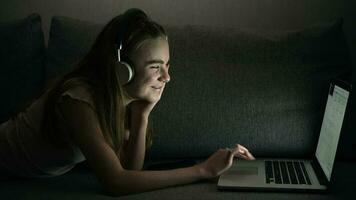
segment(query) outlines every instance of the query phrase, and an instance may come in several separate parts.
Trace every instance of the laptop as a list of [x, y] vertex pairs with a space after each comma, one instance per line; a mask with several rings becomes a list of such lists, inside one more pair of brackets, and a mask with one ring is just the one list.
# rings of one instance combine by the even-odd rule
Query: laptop
[[330, 183], [339, 139], [348, 100], [351, 89], [351, 85], [339, 80], [333, 80], [330, 84], [329, 93], [322, 123], [316, 151], [313, 159], [309, 160], [291, 159], [258, 159], [254, 161], [239, 160], [235, 160], [230, 169], [222, 174], [218, 181], [218, 189], [223, 190], [227, 189], [232, 190], [242, 190], [299, 191], [325, 191]]

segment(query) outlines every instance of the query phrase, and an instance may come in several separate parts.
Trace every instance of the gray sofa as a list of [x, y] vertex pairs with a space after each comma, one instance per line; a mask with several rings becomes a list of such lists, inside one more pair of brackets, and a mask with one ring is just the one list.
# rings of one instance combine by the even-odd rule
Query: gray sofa
[[[315, 150], [326, 101], [329, 81], [334, 78], [340, 78], [350, 81], [352, 69], [345, 37], [342, 30], [342, 19], [298, 30], [290, 31], [268, 31], [247, 29], [225, 28], [218, 29], [204, 26], [188, 26], [180, 27], [166, 26], [169, 38], [171, 54], [171, 82], [167, 85], [164, 95], [152, 114], [151, 119], [154, 132], [152, 148], [147, 152], [145, 169], [167, 169], [191, 165], [195, 160], [204, 159], [218, 149], [239, 143], [249, 148], [257, 158], [266, 157], [290, 157], [297, 158], [312, 157]], [[52, 19], [48, 46], [45, 45], [40, 16], [33, 14], [24, 19], [0, 24], [0, 88], [2, 93], [0, 101], [0, 120], [3, 122], [33, 99], [50, 79], [66, 72], [87, 52], [103, 25], [57, 16]], [[346, 115], [331, 188], [327, 193], [321, 194], [258, 192], [250, 191], [218, 191], [216, 185], [216, 180], [212, 180], [120, 197], [124, 199], [345, 199], [354, 194], [353, 190], [356, 184], [356, 167], [354, 150], [355, 140], [352, 114], [349, 109]], [[101, 186], [87, 165], [83, 162], [68, 173], [58, 177], [42, 179], [18, 180], [0, 182], [0, 199], [109, 199], [113, 198], [105, 194]], [[353, 107], [353, 96], [351, 95], [349, 108]]]

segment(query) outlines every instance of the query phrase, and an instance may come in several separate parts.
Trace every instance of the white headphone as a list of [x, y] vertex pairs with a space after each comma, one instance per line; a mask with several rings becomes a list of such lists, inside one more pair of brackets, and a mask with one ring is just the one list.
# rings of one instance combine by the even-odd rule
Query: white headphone
[[119, 66], [118, 65], [119, 80], [121, 85], [124, 85], [129, 83], [133, 79], [135, 75], [133, 62], [126, 56], [124, 55], [122, 61], [121, 58], [121, 53], [123, 40], [126, 27], [131, 23], [135, 23], [135, 19], [139, 17], [142, 17], [147, 18], [146, 14], [141, 10], [134, 8], [132, 8], [128, 10], [121, 16], [122, 18], [122, 23], [120, 28], [119, 26], [119, 32], [117, 44], [117, 50], [118, 60], [117, 62]]
[[119, 47], [117, 51], [118, 55], [118, 64], [119, 62], [118, 70], [119, 80], [121, 85], [123, 85], [127, 84], [133, 79], [134, 75], [135, 74], [132, 66], [133, 66], [131, 62], [127, 59], [125, 60], [127, 61], [121, 61], [121, 52], [120, 52], [122, 48], [122, 44], [121, 41]]

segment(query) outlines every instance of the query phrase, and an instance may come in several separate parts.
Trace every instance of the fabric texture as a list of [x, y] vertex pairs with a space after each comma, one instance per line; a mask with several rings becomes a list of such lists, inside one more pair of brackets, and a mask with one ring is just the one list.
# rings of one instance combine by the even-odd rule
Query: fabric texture
[[231, 147], [237, 142], [249, 148], [257, 157], [275, 156], [280, 157], [312, 157], [315, 150], [327, 97], [329, 84], [331, 79], [351, 74], [351, 68], [348, 50], [342, 28], [342, 19], [333, 22], [317, 25], [305, 29], [292, 31], [266, 31], [231, 29], [216, 29], [202, 26], [166, 27], [170, 39], [171, 63], [170, 73], [172, 79], [166, 87], [160, 102], [152, 115], [154, 135], [152, 148], [147, 156], [151, 159], [199, 157], [208, 156], [219, 148]]
[[43, 33], [41, 27], [41, 20], [40, 16], [36, 14], [32, 14], [27, 17], [26, 18], [5, 23], [0, 23], [0, 88], [2, 94], [4, 94], [0, 100], [0, 123], [6, 121], [11, 116], [26, 106], [26, 103], [39, 93], [43, 87], [44, 73], [44, 50], [45, 50]]
[[[19, 115], [0, 125], [0, 171], [3, 173], [8, 172], [14, 175], [25, 177], [48, 177], [60, 175], [66, 173], [77, 164], [85, 160], [85, 158], [78, 147], [71, 143], [66, 146], [55, 146], [43, 137], [44, 134], [51, 134], [49, 133], [42, 133], [40, 128], [42, 124], [44, 104], [47, 94], [47, 92], [38, 99], [24, 112], [19, 113]], [[88, 87], [84, 84], [74, 87], [62, 93], [62, 94], [58, 101], [59, 104], [64, 96], [68, 96], [71, 98], [88, 104], [94, 108], [94, 104]], [[65, 123], [65, 121], [58, 111], [57, 108], [57, 113], [59, 116], [59, 137], [64, 137], [68, 135], [70, 131]], [[68, 82], [77, 82], [79, 80], [69, 80]]]

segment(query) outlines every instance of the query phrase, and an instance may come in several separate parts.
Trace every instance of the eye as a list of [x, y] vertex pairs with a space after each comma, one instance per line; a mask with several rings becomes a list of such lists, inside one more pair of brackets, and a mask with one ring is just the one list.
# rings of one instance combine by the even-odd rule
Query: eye
[[151, 66], [150, 68], [155, 70], [158, 71], [160, 70], [160, 66], [156, 65], [158, 66]]

